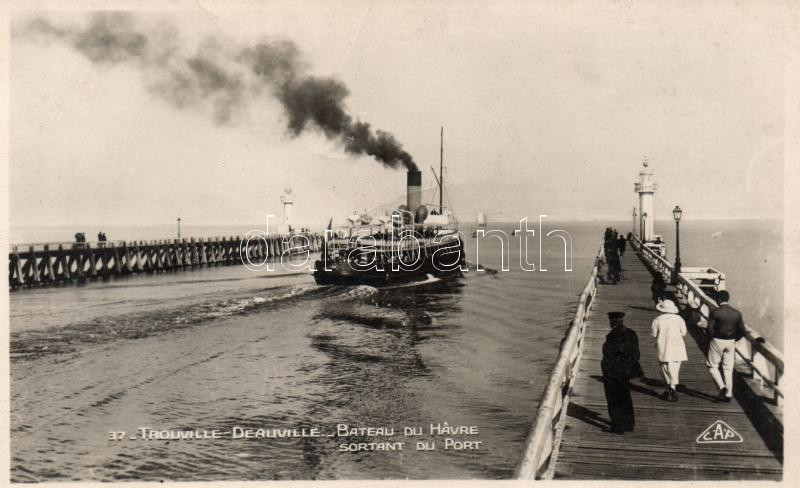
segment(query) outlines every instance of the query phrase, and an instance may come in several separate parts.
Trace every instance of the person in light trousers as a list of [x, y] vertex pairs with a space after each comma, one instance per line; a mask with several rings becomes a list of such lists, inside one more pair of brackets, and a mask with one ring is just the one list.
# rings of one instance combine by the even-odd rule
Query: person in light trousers
[[673, 300], [665, 299], [656, 306], [657, 311], [664, 312], [651, 323], [651, 334], [656, 340], [656, 347], [660, 364], [666, 385], [665, 391], [660, 398], [675, 403], [678, 399], [676, 390], [679, 383], [680, 364], [688, 359], [684, 339], [687, 332], [685, 321], [678, 315], [679, 311]]
[[[719, 388], [718, 399], [723, 402], [729, 402], [733, 395], [733, 374], [736, 346], [736, 342], [746, 334], [742, 313], [728, 304], [730, 297], [728, 291], [722, 290], [717, 295], [719, 306], [709, 314], [707, 332], [711, 337], [708, 353], [707, 364], [710, 373]], [[720, 362], [725, 377], [720, 374]]]

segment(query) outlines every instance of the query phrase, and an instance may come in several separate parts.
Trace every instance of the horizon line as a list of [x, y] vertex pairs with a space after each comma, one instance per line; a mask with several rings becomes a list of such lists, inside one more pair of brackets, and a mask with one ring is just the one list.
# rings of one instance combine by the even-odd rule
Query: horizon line
[[[176, 222], [130, 223], [88, 223], [84, 222], [56, 223], [46, 223], [22, 224], [9, 222], [9, 227], [50, 227], [73, 226], [122, 226], [127, 227], [168, 226], [175, 226]], [[784, 216], [778, 217], [707, 217], [692, 219], [682, 219], [681, 222], [732, 221], [785, 221]], [[566, 218], [552, 218], [548, 216], [547, 222], [572, 222], [579, 223], [624, 222], [630, 223], [632, 218], [612, 218], [606, 217], [586, 218], [582, 217]], [[257, 222], [221, 222], [197, 223], [183, 219], [180, 223], [184, 226], [239, 226], [252, 225]], [[491, 219], [492, 222], [503, 223], [517, 223], [524, 218], [530, 219], [532, 217], [523, 217], [519, 219], [501, 218]], [[654, 221], [667, 222], [675, 221], [669, 218], [658, 218]], [[457, 220], [461, 223], [476, 223], [478, 220]], [[308, 224], [298, 223], [294, 226], [303, 226]]]

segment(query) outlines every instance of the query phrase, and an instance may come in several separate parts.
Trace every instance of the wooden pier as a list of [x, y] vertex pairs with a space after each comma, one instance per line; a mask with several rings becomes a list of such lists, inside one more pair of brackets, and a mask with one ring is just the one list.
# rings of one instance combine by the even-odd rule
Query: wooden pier
[[315, 252], [321, 249], [322, 237], [315, 234], [303, 235], [307, 240], [299, 240], [297, 235], [282, 237], [258, 237], [243, 240], [240, 236], [216, 238], [183, 239], [148, 241], [116, 241], [73, 243], [58, 243], [15, 245], [11, 247], [9, 254], [9, 285], [12, 290], [22, 287], [44, 286], [141, 273], [162, 273], [207, 266], [238, 265], [244, 264], [247, 256], [254, 263], [278, 259], [282, 254], [298, 251], [297, 246], [303, 245], [304, 250]]
[[[665, 387], [650, 330], [651, 321], [659, 314], [654, 308], [649, 288], [655, 273], [671, 274], [671, 264], [635, 242], [638, 252], [631, 250], [622, 258], [623, 280], [615, 285], [599, 283], [596, 268], [579, 301], [576, 316], [569, 329], [537, 414], [536, 423], [528, 439], [524, 456], [515, 477], [531, 479], [627, 479], [652, 480], [783, 479], [783, 449], [782, 394], [778, 383], [783, 371], [783, 356], [749, 327], [746, 338], [738, 344], [733, 400], [727, 404], [716, 400], [718, 390], [707, 369], [705, 359], [708, 343], [704, 327], [708, 312], [717, 306], [695, 282], [680, 275], [672, 290], [677, 302], [682, 304], [689, 331], [685, 339], [689, 360], [682, 365], [680, 379], [683, 387], [677, 403], [666, 402], [658, 397]], [[610, 330], [606, 313], [612, 311], [625, 312], [625, 324], [638, 334], [644, 378], [632, 380], [632, 394], [636, 418], [635, 431], [621, 435], [611, 433], [600, 364], [605, 336]], [[714, 439], [713, 433], [702, 437], [705, 431], [720, 420], [733, 429], [741, 438]]]

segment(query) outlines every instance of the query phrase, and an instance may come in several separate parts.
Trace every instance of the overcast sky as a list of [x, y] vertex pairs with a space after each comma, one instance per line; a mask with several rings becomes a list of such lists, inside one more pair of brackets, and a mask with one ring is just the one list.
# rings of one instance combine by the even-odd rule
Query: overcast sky
[[[294, 41], [310, 74], [340, 79], [350, 90], [345, 104], [352, 117], [392, 133], [417, 162], [427, 183], [432, 180], [429, 166], [439, 167], [439, 126], [445, 126], [446, 177], [453, 206], [461, 219], [470, 220], [481, 210], [491, 219], [515, 219], [547, 213], [551, 219], [628, 219], [634, 202], [633, 184], [646, 154], [660, 187], [656, 197], [656, 218], [669, 218], [672, 206], [680, 204], [687, 218], [778, 218], [782, 216], [784, 143], [787, 79], [789, 16], [783, 7], [763, 2], [687, 4], [679, 8], [655, 3], [561, 2], [344, 2], [267, 2], [261, 11], [208, 10], [132, 13], [135, 28], [178, 33], [179, 50], [191, 53], [211, 35], [223, 45], [249, 46], [262, 39]], [[148, 89], [152, 76], [134, 62], [97, 63], [63, 40], [22, 33], [32, 18], [43, 17], [50, 25], [77, 29], [91, 21], [91, 12], [36, 14], [20, 11], [13, 14], [11, 48], [10, 215], [12, 225], [91, 223], [158, 224], [174, 222], [176, 217], [197, 224], [262, 222], [266, 213], [280, 214], [279, 195], [284, 186], [294, 188], [296, 221], [315, 223], [383, 203], [404, 193], [405, 171], [385, 167], [367, 156], [351, 157], [337, 143], [311, 131], [292, 137], [281, 105], [267, 93], [251, 94], [224, 124], [215, 117], [215, 108], [205, 102], [178, 107]]]

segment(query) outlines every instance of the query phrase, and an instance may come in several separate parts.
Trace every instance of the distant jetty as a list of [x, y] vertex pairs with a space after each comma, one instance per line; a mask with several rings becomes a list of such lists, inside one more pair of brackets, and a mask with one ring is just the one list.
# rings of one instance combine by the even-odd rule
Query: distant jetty
[[[283, 254], [297, 249], [297, 245], [282, 236], [278, 237], [250, 239], [244, 242], [240, 236], [227, 237], [176, 239], [169, 240], [73, 242], [12, 245], [9, 252], [9, 286], [12, 291], [24, 287], [46, 286], [144, 273], [163, 273], [209, 266], [244, 265], [243, 256], [248, 256], [254, 262], [278, 259]], [[308, 244], [302, 251], [316, 252], [320, 250], [323, 237], [317, 234], [294, 234], [306, 236]]]

